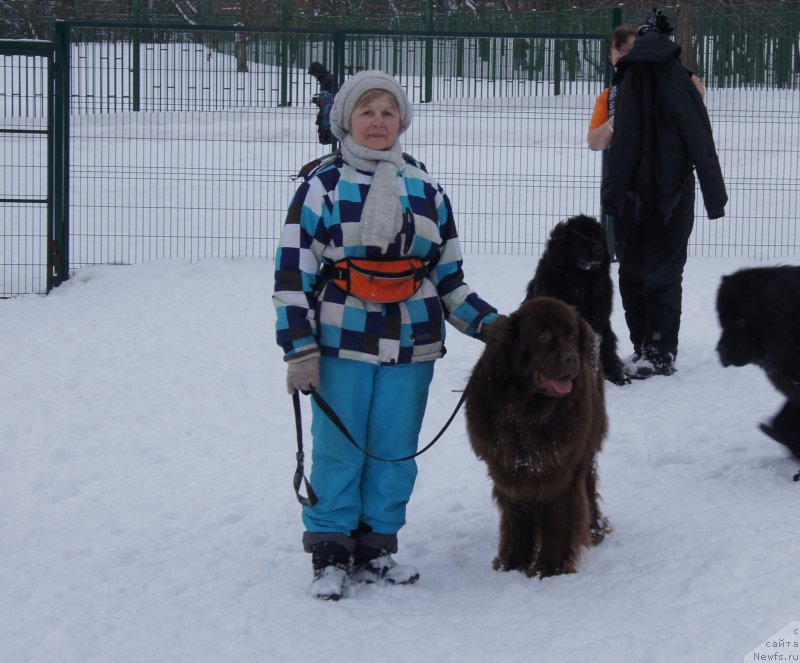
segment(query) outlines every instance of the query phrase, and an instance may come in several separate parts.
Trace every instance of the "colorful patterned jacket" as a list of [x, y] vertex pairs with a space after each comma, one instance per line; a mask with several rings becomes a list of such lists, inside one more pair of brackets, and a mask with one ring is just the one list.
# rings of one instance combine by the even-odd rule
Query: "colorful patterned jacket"
[[380, 248], [363, 246], [360, 234], [361, 211], [373, 174], [360, 172], [337, 157], [308, 174], [294, 196], [288, 212], [276, 257], [274, 304], [277, 312], [276, 335], [287, 360], [320, 349], [322, 356], [335, 356], [374, 363], [389, 364], [434, 360], [444, 355], [445, 319], [465, 334], [478, 337], [482, 324], [491, 324], [497, 317], [496, 310], [475, 294], [463, 280], [462, 257], [450, 203], [441, 186], [413, 159], [398, 176], [404, 221], [401, 231], [382, 258], [418, 257], [426, 263], [430, 271], [419, 290], [409, 299], [398, 303], [382, 304], [365, 301], [347, 294], [321, 276], [321, 265], [347, 258], [381, 258]]

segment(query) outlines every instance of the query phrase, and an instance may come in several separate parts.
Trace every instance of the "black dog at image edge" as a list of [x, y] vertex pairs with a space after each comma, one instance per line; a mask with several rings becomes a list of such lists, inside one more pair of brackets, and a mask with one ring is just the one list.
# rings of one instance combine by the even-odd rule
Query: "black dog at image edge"
[[800, 266], [777, 266], [745, 269], [723, 277], [717, 293], [717, 309], [721, 330], [717, 350], [722, 366], [743, 366], [749, 364], [760, 366], [776, 389], [787, 399], [782, 408], [770, 421], [760, 424], [760, 429], [771, 438], [789, 448], [794, 456], [800, 459]]
[[552, 230], [544, 252], [539, 261], [533, 278], [527, 288], [527, 299], [542, 296], [554, 297], [575, 306], [581, 316], [600, 338], [600, 355], [606, 379], [619, 385], [631, 382], [624, 373], [623, 364], [617, 353], [617, 338], [610, 326], [614, 292], [610, 272], [610, 260], [605, 230], [596, 219], [581, 214], [558, 223]]

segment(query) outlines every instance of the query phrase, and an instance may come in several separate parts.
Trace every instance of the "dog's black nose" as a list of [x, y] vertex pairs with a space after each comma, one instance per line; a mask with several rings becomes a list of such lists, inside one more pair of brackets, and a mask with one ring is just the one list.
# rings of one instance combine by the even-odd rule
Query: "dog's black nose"
[[579, 358], [578, 353], [574, 351], [564, 353], [562, 357], [562, 362], [564, 366], [571, 369], [579, 364]]
[[603, 246], [599, 244], [595, 244], [592, 249], [592, 252], [595, 259], [602, 259], [605, 254], [605, 250]]

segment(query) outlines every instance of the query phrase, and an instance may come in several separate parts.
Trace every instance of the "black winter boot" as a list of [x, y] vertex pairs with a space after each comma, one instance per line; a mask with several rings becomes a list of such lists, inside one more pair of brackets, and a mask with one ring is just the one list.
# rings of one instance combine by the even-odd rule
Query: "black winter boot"
[[626, 375], [632, 379], [646, 379], [655, 376], [668, 376], [673, 375], [676, 371], [674, 364], [675, 354], [671, 352], [661, 352], [647, 345], [643, 350], [643, 354], [633, 357], [625, 364], [624, 369]]
[[398, 564], [386, 550], [358, 545], [354, 553], [353, 579], [358, 582], [371, 583], [377, 583], [381, 582], [394, 585], [404, 585], [413, 584], [421, 577], [418, 571], [414, 566]]
[[331, 541], [322, 541], [311, 546], [314, 575], [309, 591], [312, 596], [319, 599], [336, 601], [348, 595], [350, 587], [350, 580], [351, 558], [349, 551], [339, 543]]

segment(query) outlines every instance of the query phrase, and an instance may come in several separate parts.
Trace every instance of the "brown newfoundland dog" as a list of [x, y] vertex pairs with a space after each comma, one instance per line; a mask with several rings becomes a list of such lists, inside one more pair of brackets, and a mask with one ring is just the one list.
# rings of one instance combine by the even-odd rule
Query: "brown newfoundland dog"
[[582, 547], [599, 543], [611, 528], [599, 511], [596, 484], [596, 457], [607, 431], [602, 368], [594, 333], [573, 307], [555, 298], [543, 297], [526, 300], [515, 313], [498, 321], [489, 329], [486, 348], [474, 368], [466, 389], [466, 418], [469, 437], [476, 455], [486, 463], [493, 483], [493, 496], [501, 515], [498, 554], [492, 565], [496, 570], [522, 570], [530, 577], [543, 577], [576, 572]]

